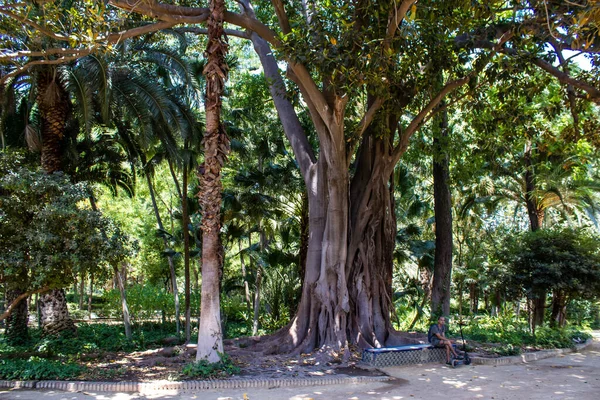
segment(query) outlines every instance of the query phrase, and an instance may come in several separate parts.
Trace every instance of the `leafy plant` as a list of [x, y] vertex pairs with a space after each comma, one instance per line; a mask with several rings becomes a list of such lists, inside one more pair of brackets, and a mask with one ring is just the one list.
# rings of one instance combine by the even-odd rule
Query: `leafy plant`
[[182, 375], [187, 378], [221, 378], [236, 374], [240, 372], [240, 368], [236, 366], [228, 356], [224, 354], [220, 354], [222, 360], [216, 363], [211, 363], [206, 360], [202, 360], [186, 364], [182, 370]]
[[76, 378], [85, 371], [85, 368], [75, 363], [50, 360], [33, 356], [28, 359], [8, 359], [0, 360], [0, 378], [10, 380], [50, 380], [54, 379], [67, 380]]

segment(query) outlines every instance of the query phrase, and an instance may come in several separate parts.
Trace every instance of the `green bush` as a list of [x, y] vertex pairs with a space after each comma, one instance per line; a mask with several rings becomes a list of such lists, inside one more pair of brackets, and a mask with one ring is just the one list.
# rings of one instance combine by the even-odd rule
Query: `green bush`
[[211, 363], [206, 360], [202, 360], [186, 364], [182, 370], [182, 375], [187, 378], [214, 378], [225, 377], [239, 373], [240, 369], [232, 361], [228, 356], [221, 354], [221, 361], [216, 363]]
[[8, 359], [0, 360], [0, 378], [8, 380], [68, 380], [77, 378], [86, 368], [71, 362], [65, 362], [45, 359], [37, 357], [31, 357], [28, 359]]

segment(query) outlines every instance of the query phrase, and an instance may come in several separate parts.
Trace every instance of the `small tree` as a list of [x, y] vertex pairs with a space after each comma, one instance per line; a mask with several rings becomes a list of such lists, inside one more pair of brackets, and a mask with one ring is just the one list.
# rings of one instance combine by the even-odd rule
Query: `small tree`
[[503, 258], [508, 262], [508, 274], [506, 278], [508, 287], [517, 288], [529, 298], [534, 299], [549, 291], [553, 291], [554, 297], [561, 300], [554, 302], [551, 325], [565, 326], [566, 318], [566, 306], [570, 300], [597, 298], [600, 292], [600, 255], [598, 251], [600, 240], [580, 229], [566, 228], [553, 230], [541, 230], [516, 236], [514, 241]]
[[[107, 264], [128, 254], [130, 247], [128, 239], [122, 235], [117, 227], [100, 213], [82, 207], [89, 195], [89, 188], [84, 184], [71, 184], [67, 176], [61, 173], [49, 174], [24, 168], [6, 167], [8, 163], [0, 162], [1, 169], [0, 188], [0, 258], [1, 276], [12, 301], [2, 318], [8, 317], [14, 309], [18, 312], [9, 319], [7, 333], [10, 337], [26, 337], [26, 308], [16, 306], [30, 294], [68, 287], [77, 275], [93, 273], [97, 278], [109, 273]], [[61, 315], [55, 318], [55, 312], [41, 316], [43, 329], [46, 334], [58, 333], [66, 327], [56, 325], [65, 320], [62, 316], [68, 310], [58, 310]], [[74, 330], [72, 322], [68, 328]]]

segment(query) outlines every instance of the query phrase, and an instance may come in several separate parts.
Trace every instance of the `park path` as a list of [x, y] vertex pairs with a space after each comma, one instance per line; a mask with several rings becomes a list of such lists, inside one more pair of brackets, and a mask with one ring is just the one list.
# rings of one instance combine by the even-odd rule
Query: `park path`
[[464, 366], [453, 369], [439, 364], [387, 368], [383, 371], [396, 379], [385, 383], [366, 383], [351, 385], [336, 385], [308, 387], [260, 389], [209, 390], [193, 393], [171, 393], [165, 392], [154, 394], [100, 393], [87, 392], [73, 393], [54, 391], [0, 390], [0, 400], [140, 400], [144, 399], [179, 400], [309, 400], [388, 400], [411, 399], [444, 400], [473, 399], [516, 400], [520, 399], [535, 400], [563, 399], [600, 400], [600, 342], [596, 342], [581, 353], [572, 353], [529, 363], [501, 366]]

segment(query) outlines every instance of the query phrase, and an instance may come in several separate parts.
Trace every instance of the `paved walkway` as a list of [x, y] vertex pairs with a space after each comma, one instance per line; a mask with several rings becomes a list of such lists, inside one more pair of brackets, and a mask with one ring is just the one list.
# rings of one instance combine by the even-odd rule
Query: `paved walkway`
[[263, 389], [204, 390], [193, 393], [162, 392], [155, 394], [140, 394], [87, 392], [71, 393], [67, 392], [17, 389], [0, 391], [0, 400], [115, 400], [158, 399], [189, 400], [193, 399], [210, 400], [370, 400], [425, 399], [430, 400], [483, 399], [504, 400], [515, 399], [539, 400], [559, 399], [600, 400], [600, 344], [596, 343], [580, 353], [572, 353], [529, 363], [502, 366], [472, 365], [454, 369], [438, 364], [388, 368], [383, 371], [397, 379], [386, 383], [366, 383], [351, 385], [336, 385], [313, 387], [279, 388]]

